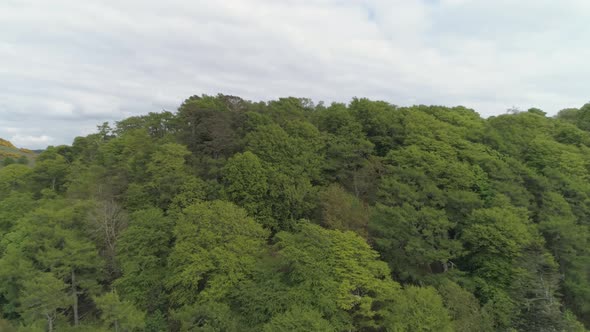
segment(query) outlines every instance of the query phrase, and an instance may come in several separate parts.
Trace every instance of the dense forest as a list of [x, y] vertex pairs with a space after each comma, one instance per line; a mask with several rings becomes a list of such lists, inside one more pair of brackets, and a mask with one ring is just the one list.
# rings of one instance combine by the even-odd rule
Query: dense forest
[[590, 104], [549, 117], [540, 109], [516, 110], [485, 119], [469, 108], [430, 106], [398, 107], [389, 103], [355, 98], [350, 103], [316, 104], [307, 99], [285, 98], [268, 102], [250, 102], [235, 96], [191, 96], [174, 112], [151, 113], [101, 125], [94, 134], [76, 138], [71, 146], [49, 147], [31, 162], [9, 162], [0, 169], [0, 331], [489, 331], [585, 331], [590, 325]]

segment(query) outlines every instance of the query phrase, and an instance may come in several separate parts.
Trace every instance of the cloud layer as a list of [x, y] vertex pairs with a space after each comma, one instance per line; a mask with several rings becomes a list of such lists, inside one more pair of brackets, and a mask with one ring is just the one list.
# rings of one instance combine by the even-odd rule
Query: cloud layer
[[562, 108], [580, 106], [588, 101], [585, 79], [590, 73], [588, 40], [590, 36], [590, 2], [583, 0], [496, 0], [289, 0], [105, 1], [95, 2], [55, 0], [4, 0], [0, 6], [0, 136], [19, 146], [42, 148], [49, 144], [70, 144], [75, 136], [92, 132], [98, 123], [163, 109], [174, 110], [188, 95], [226, 93], [254, 100], [266, 100], [284, 96], [309, 97], [316, 101], [346, 101], [355, 96], [382, 99], [398, 105], [425, 104], [460, 105], [472, 107], [485, 116], [503, 113], [510, 107], [539, 107], [553, 114]]

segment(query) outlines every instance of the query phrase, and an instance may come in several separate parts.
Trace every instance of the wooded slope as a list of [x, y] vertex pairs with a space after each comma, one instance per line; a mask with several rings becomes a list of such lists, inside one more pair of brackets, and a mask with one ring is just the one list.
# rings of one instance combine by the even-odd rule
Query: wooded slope
[[394, 331], [583, 331], [590, 323], [590, 105], [563, 111], [554, 119], [535, 109], [483, 119], [472, 109], [431, 106], [397, 107], [385, 102], [354, 98], [349, 104], [315, 105], [307, 99], [285, 98], [269, 102], [249, 102], [234, 96], [191, 96], [174, 112], [153, 113], [99, 126], [96, 134], [76, 138], [72, 146], [50, 147], [39, 156], [33, 168], [15, 164], [0, 169], [0, 304], [3, 330], [42, 331], [81, 331]]

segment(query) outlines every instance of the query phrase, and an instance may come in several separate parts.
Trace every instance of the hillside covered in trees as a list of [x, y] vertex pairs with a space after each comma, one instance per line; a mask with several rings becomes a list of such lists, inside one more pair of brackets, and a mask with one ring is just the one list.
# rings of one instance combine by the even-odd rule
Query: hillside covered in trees
[[28, 149], [15, 147], [10, 141], [0, 138], [0, 167], [5, 166], [16, 163], [27, 165], [34, 163], [36, 156], [35, 152]]
[[0, 168], [0, 331], [526, 331], [585, 331], [590, 325], [590, 104], [548, 117], [539, 108], [482, 119], [473, 109], [430, 106], [399, 107], [380, 101], [353, 99], [349, 104], [315, 105], [307, 99], [285, 98], [268, 102], [249, 102], [234, 96], [191, 96], [174, 112], [153, 113], [99, 126], [96, 133], [75, 139], [72, 146], [49, 147], [37, 157], [34, 166], [12, 163]]

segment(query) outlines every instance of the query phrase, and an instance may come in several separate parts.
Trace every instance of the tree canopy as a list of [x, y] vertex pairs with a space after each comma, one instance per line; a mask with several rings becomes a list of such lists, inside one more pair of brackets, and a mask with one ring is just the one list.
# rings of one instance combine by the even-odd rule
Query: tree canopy
[[0, 166], [0, 330], [13, 331], [535, 331], [585, 331], [590, 325], [590, 105], [561, 111], [553, 118], [536, 108], [483, 119], [473, 110], [463, 107], [424, 106], [401, 107], [358, 97], [348, 103], [314, 104], [310, 99], [289, 97], [267, 102], [253, 102], [226, 95], [195, 95], [185, 100], [175, 112], [150, 113], [100, 125], [95, 133], [74, 139], [72, 146], [51, 146], [30, 161], [5, 158]]

